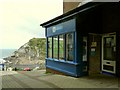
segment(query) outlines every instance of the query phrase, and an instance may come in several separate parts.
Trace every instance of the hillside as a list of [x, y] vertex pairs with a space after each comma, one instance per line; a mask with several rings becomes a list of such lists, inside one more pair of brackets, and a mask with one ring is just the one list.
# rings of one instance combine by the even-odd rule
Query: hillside
[[46, 39], [44, 38], [33, 38], [31, 39], [17, 50], [16, 50], [12, 56], [6, 58], [7, 63], [5, 64], [10, 66], [21, 65], [39, 65], [43, 66], [40, 68], [45, 68], [45, 64], [44, 66], [45, 62], [45, 58], [46, 52], [45, 54], [46, 50]]

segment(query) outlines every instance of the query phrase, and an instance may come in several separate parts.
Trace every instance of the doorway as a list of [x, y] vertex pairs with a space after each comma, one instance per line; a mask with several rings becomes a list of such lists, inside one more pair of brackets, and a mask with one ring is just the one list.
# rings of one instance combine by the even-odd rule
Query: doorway
[[114, 33], [110, 33], [108, 34], [104, 34], [102, 37], [102, 63], [101, 61], [102, 65], [102, 72], [113, 74], [116, 74], [116, 34]]
[[90, 71], [88, 71], [89, 75], [93, 75], [100, 74], [101, 70], [101, 42], [102, 36], [99, 34], [89, 33], [88, 46], [88, 64], [89, 62], [88, 66], [88, 70]]

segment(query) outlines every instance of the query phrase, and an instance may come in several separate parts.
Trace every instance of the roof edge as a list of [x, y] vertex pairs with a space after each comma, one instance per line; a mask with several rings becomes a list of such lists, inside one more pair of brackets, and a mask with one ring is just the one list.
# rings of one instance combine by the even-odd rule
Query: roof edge
[[87, 3], [83, 5], [72, 10], [65, 13], [50, 20], [41, 24], [40, 25], [40, 26], [45, 27], [49, 26], [49, 25], [53, 24], [62, 20], [70, 17], [75, 15], [79, 13], [87, 10], [97, 6], [100, 5], [101, 5], [102, 2], [91, 2]]

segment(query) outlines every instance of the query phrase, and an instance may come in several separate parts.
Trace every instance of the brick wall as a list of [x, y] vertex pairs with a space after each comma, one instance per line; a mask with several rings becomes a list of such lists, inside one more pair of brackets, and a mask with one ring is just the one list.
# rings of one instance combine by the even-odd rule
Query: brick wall
[[80, 2], [63, 2], [63, 13], [65, 13], [75, 8], [79, 5]]

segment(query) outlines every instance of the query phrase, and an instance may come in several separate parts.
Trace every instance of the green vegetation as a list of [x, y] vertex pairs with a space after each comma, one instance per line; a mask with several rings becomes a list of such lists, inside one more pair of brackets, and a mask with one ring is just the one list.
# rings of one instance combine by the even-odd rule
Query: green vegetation
[[[44, 38], [32, 38], [34, 39], [30, 39], [28, 43], [29, 46], [30, 47], [26, 46], [28, 47], [25, 47], [26, 52], [30, 52], [28, 51], [32, 50], [34, 51], [34, 58], [39, 56], [41, 59], [45, 58], [46, 52], [46, 39]], [[60, 59], [63, 59], [64, 55], [63, 57], [64, 53], [64, 46], [63, 42], [64, 44], [63, 40], [59, 40], [59, 55]], [[58, 40], [54, 39], [54, 45], [53, 46], [54, 50], [53, 48], [54, 52], [54, 57], [57, 58], [58, 52], [58, 42], [57, 44]], [[52, 38], [49, 38], [49, 56], [52, 57]]]
[[28, 43], [29, 47], [24, 48], [27, 50], [25, 51], [29, 51], [29, 49], [33, 50], [34, 52], [34, 57], [37, 57], [37, 55], [42, 56], [40, 57], [45, 56], [46, 52], [46, 39], [44, 38], [32, 38], [34, 39], [30, 39]]
[[[58, 58], [57, 55], [58, 57], [58, 48], [59, 48], [59, 59], [64, 59], [64, 40], [59, 40], [59, 47], [58, 46], [58, 42], [57, 44], [58, 40], [54, 39], [53, 43], [53, 47], [54, 53], [53, 52], [54, 56], [53, 54], [54, 58]], [[52, 57], [52, 38], [49, 38], [49, 57]]]

